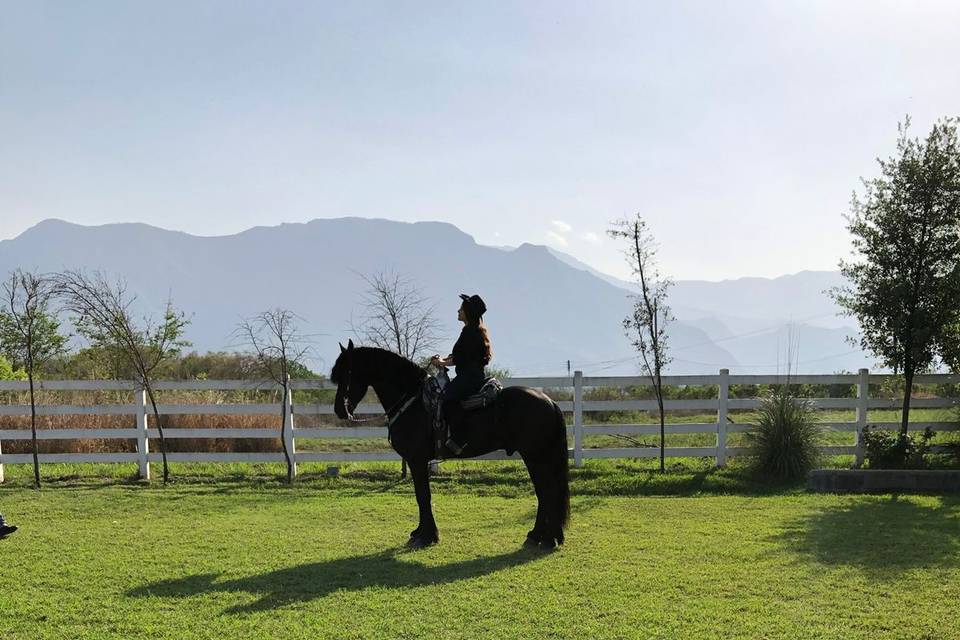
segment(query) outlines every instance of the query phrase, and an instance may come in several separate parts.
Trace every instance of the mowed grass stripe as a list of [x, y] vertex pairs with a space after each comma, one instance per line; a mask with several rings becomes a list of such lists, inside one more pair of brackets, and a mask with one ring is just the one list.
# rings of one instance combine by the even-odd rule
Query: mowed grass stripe
[[534, 498], [438, 493], [434, 502], [443, 540], [440, 546], [411, 554], [398, 547], [415, 523], [415, 502], [399, 491], [383, 493], [212, 484], [167, 487], [110, 486], [94, 489], [0, 489], [3, 510], [23, 528], [0, 546], [0, 633], [11, 638], [406, 637], [473, 638], [555, 637], [852, 638], [960, 637], [951, 624], [960, 594], [960, 501], [949, 497], [846, 497], [813, 495], [654, 497], [576, 496], [567, 546], [550, 555], [519, 548], [533, 515]]

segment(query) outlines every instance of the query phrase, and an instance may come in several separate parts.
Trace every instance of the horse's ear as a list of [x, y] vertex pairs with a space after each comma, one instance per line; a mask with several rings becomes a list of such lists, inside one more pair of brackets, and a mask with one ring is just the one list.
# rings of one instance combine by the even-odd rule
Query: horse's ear
[[354, 345], [352, 339], [350, 339], [348, 343], [348, 347], [347, 349], [348, 351], [352, 351], [354, 349]]
[[341, 344], [343, 343], [338, 343], [342, 353], [346, 351], [346, 348]]

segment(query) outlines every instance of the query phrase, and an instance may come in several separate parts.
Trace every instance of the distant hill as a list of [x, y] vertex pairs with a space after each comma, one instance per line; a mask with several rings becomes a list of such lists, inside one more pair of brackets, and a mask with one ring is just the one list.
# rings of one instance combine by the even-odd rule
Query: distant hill
[[[841, 310], [825, 292], [845, 283], [839, 271], [806, 271], [774, 278], [749, 277], [720, 281], [677, 281], [670, 290], [669, 303], [676, 318], [683, 323], [701, 329], [716, 343], [732, 353], [739, 364], [731, 369], [747, 373], [776, 372], [786, 367], [788, 345], [794, 345], [798, 370], [813, 372], [854, 371], [861, 367], [876, 367], [872, 360], [848, 341], [858, 335], [855, 319], [841, 315]], [[550, 248], [553, 255], [570, 266], [587, 271], [611, 284], [633, 292], [639, 291], [635, 284], [597, 271], [568, 254]], [[685, 344], [675, 345], [674, 357], [691, 359]]]
[[[239, 318], [276, 306], [289, 307], [305, 319], [305, 332], [313, 336], [314, 368], [327, 369], [338, 351], [337, 342], [349, 337], [350, 316], [356, 312], [365, 285], [360, 275], [389, 269], [414, 279], [435, 302], [449, 345], [457, 335], [456, 311], [459, 292], [481, 292], [490, 309], [487, 318], [494, 342], [495, 364], [519, 374], [561, 374], [569, 360], [587, 373], [626, 374], [637, 372], [633, 352], [619, 325], [630, 308], [629, 285], [597, 272], [570, 257], [542, 246], [526, 244], [513, 249], [483, 246], [451, 224], [436, 222], [404, 223], [380, 219], [338, 218], [252, 229], [230, 236], [200, 237], [141, 224], [81, 225], [47, 219], [13, 239], [0, 242], [0, 273], [18, 267], [52, 270], [80, 267], [122, 275], [139, 297], [144, 310], [159, 311], [168, 294], [193, 317], [188, 336], [201, 351], [236, 347], [231, 334]], [[721, 282], [679, 282], [670, 294], [678, 320], [670, 331], [674, 373], [712, 372], [723, 366], [741, 372], [777, 371], [777, 345], [786, 342], [784, 323], [792, 318], [798, 321], [801, 370], [830, 371], [860, 367], [868, 360], [842, 342], [851, 330], [830, 322], [826, 315], [833, 307], [819, 292], [836, 281], [837, 274], [808, 272], [771, 280], [751, 278]]]

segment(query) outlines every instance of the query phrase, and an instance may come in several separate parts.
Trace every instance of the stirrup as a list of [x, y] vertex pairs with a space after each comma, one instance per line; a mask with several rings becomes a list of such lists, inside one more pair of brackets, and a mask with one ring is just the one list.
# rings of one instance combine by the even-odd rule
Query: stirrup
[[445, 444], [446, 448], [456, 455], [462, 454], [466, 444], [462, 445], [462, 446], [458, 443], [452, 438], [448, 438]]

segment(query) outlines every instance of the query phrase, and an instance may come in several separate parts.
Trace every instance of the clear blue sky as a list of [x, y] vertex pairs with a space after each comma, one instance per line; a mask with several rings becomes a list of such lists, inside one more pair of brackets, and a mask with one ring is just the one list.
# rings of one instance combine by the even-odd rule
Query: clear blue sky
[[919, 135], [939, 116], [960, 114], [960, 3], [954, 2], [553, 2], [111, 2], [0, 2], [0, 238], [12, 237], [44, 218], [57, 217], [84, 224], [134, 220], [203, 235], [231, 234], [252, 226], [348, 215], [452, 222], [485, 244], [544, 243], [561, 248], [602, 270], [623, 275], [622, 259], [603, 233], [610, 220], [639, 210], [660, 240], [663, 270], [678, 278], [718, 279], [746, 275], [772, 276], [804, 269], [833, 269], [850, 245], [841, 219], [859, 177], [876, 174], [874, 157], [892, 152], [898, 121], [909, 111]]

